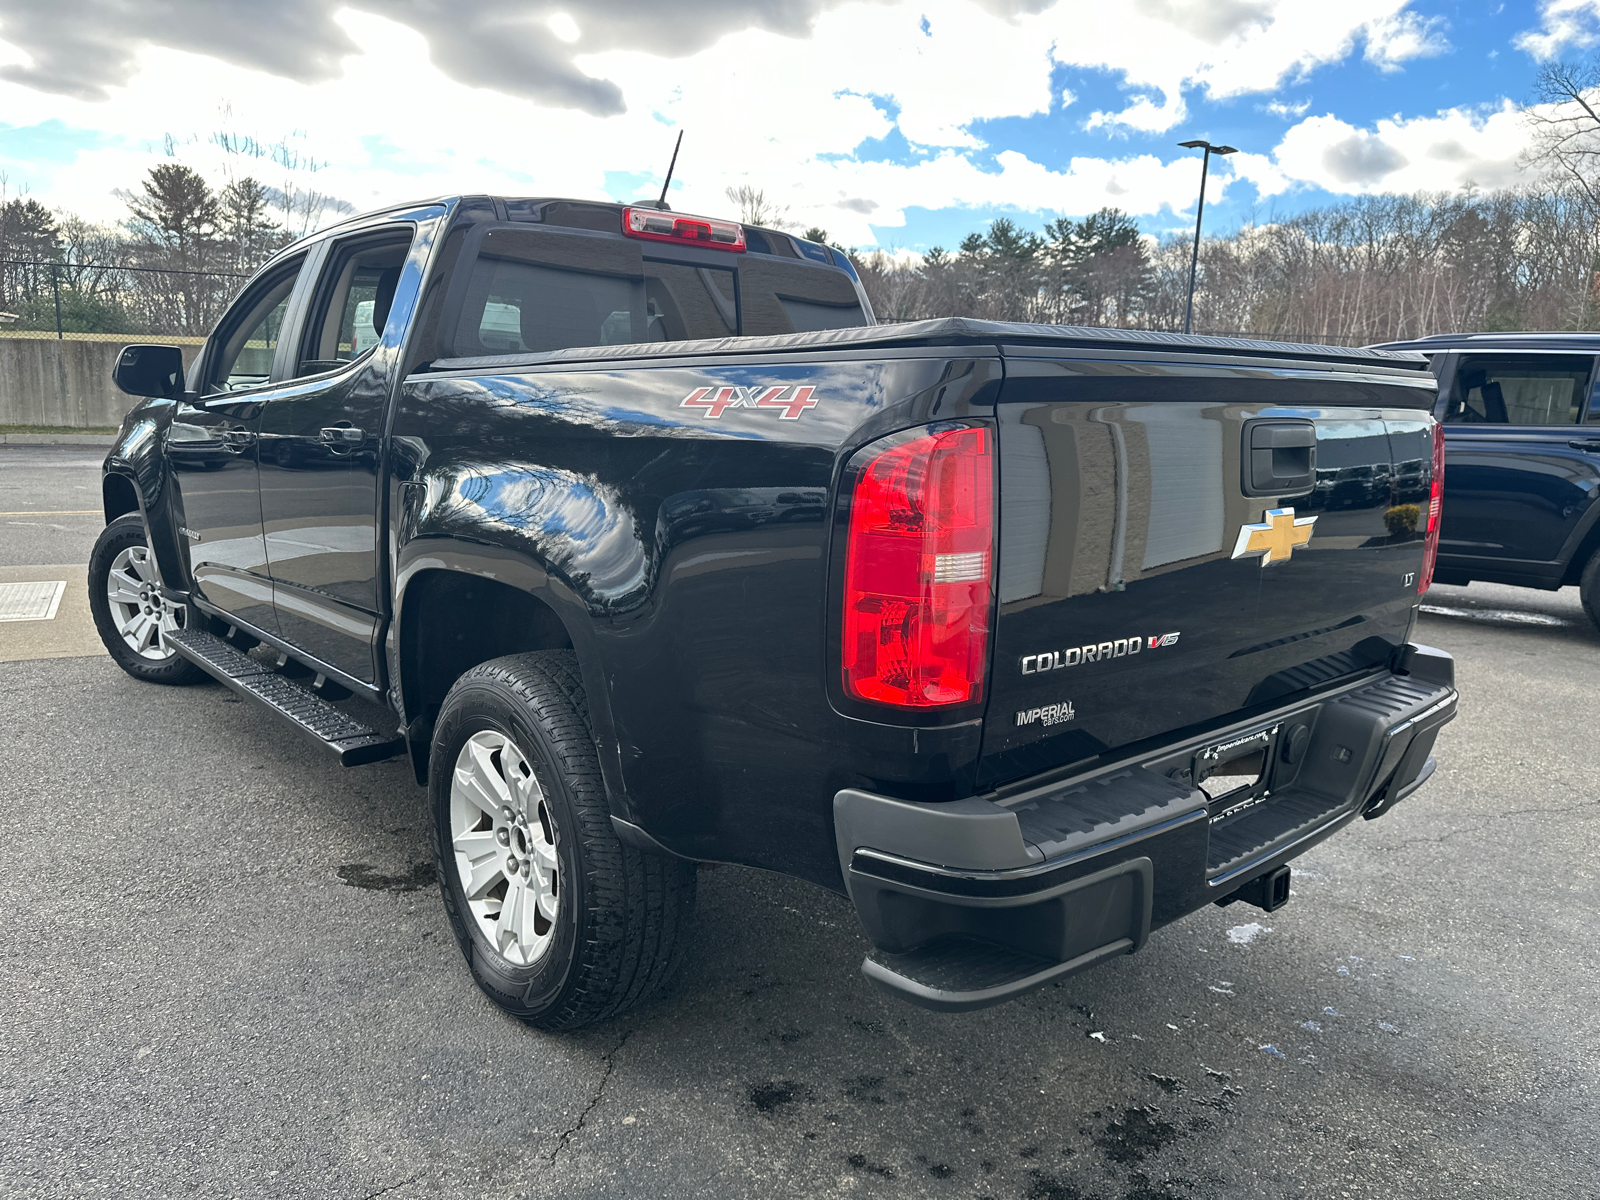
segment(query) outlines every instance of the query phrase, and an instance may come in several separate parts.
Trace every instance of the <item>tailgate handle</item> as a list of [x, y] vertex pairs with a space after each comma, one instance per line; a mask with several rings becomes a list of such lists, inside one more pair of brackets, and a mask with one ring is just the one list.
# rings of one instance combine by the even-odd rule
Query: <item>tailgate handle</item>
[[1310, 491], [1315, 483], [1316, 469], [1316, 430], [1312, 421], [1297, 419], [1250, 420], [1244, 424], [1242, 461], [1243, 491], [1246, 496], [1290, 496]]

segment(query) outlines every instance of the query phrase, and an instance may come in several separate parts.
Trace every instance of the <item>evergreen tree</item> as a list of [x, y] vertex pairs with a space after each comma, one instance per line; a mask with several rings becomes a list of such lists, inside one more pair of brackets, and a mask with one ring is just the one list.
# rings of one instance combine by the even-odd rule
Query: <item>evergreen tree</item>
[[221, 298], [204, 273], [216, 269], [219, 245], [218, 231], [222, 216], [221, 205], [204, 178], [190, 168], [177, 163], [164, 163], [150, 169], [139, 194], [124, 197], [132, 215], [126, 224], [135, 237], [137, 255], [143, 266], [171, 273], [163, 276], [165, 301], [170, 308], [173, 321], [184, 333], [205, 334], [220, 309]]
[[0, 260], [11, 260], [0, 264], [0, 310], [8, 309], [49, 284], [49, 269], [33, 265], [55, 260], [60, 255], [60, 231], [52, 214], [36, 200], [21, 197], [0, 203]]
[[272, 202], [270, 190], [254, 178], [246, 177], [229, 182], [218, 198], [220, 237], [232, 270], [242, 273], [250, 273], [288, 240], [281, 226], [267, 217]]

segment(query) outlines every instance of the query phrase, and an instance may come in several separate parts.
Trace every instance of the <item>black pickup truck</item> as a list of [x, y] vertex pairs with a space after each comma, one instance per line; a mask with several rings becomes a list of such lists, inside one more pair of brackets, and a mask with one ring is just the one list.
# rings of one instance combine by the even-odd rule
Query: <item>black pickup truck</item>
[[442, 897], [475, 979], [497, 1004], [538, 1026], [567, 1029], [621, 1010], [667, 978], [683, 944], [699, 860], [767, 867], [849, 896], [875, 948], [863, 968], [878, 985], [934, 1009], [981, 1008], [1144, 945], [1152, 929], [1210, 903], [1283, 904], [1290, 860], [1355, 818], [1381, 815], [1429, 778], [1436, 732], [1456, 711], [1451, 657], [1408, 641], [1437, 547], [1442, 466], [1433, 377], [1420, 354], [956, 320], [877, 326], [850, 264], [827, 248], [780, 233], [640, 206], [468, 197], [387, 210], [328, 230], [281, 253], [246, 286], [186, 375], [173, 347], [127, 347], [115, 378], [140, 400], [104, 463], [105, 530], [89, 564], [93, 609], [110, 654], [135, 677], [173, 684], [211, 676], [291, 724], [348, 766], [406, 754], [429, 792]]

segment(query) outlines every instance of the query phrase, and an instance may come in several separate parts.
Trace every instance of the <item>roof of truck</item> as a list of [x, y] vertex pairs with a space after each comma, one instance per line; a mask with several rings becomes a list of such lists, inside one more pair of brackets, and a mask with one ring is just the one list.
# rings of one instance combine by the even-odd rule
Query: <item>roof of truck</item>
[[1143, 330], [1018, 323], [949, 317], [909, 322], [844, 328], [783, 335], [573, 348], [551, 351], [435, 360], [433, 369], [497, 370], [540, 363], [739, 354], [747, 355], [907, 346], [984, 344], [998, 347], [999, 352], [1025, 355], [1032, 349], [1051, 347], [1091, 350], [1172, 351], [1326, 363], [1350, 369], [1365, 367], [1425, 371], [1429, 360], [1415, 351], [1331, 346]]

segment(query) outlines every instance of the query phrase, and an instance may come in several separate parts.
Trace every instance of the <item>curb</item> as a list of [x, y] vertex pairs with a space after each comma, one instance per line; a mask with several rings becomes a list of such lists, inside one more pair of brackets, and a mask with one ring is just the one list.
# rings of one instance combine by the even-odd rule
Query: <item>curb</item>
[[67, 446], [109, 448], [115, 444], [115, 435], [30, 433], [0, 433], [0, 446]]

